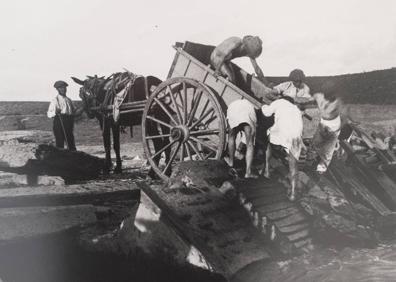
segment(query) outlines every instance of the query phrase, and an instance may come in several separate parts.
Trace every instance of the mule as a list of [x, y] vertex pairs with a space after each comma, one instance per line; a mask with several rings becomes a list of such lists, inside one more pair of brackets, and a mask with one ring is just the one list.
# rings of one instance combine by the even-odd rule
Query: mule
[[[122, 104], [147, 100], [148, 96], [155, 87], [159, 85], [162, 81], [156, 77], [152, 76], [137, 76], [129, 72], [122, 73], [116, 73], [107, 78], [95, 76], [89, 76], [84, 80], [72, 77], [73, 81], [82, 86], [80, 89], [80, 97], [82, 100], [86, 111], [89, 118], [95, 118], [99, 121], [102, 134], [105, 152], [105, 173], [109, 172], [112, 166], [111, 155], [111, 140], [110, 135], [112, 132], [113, 138], [113, 147], [116, 157], [116, 166], [113, 173], [122, 173], [122, 162], [120, 154], [120, 127], [130, 127], [132, 135], [132, 126], [142, 124], [142, 119], [143, 109], [137, 111], [121, 112], [117, 121], [112, 116], [117, 113], [111, 111], [117, 93], [126, 91]], [[156, 151], [169, 143], [169, 139], [158, 139], [153, 142]], [[154, 135], [159, 132], [157, 127], [148, 122], [148, 130]], [[161, 131], [165, 134], [169, 133], [169, 128], [161, 127]], [[160, 119], [167, 121], [168, 117], [163, 115], [159, 111]], [[161, 157], [160, 154], [153, 159], [157, 164]], [[154, 178], [154, 172], [150, 169], [149, 175]], [[169, 158], [170, 151], [165, 151], [166, 158]], [[144, 107], [143, 103], [140, 107]]]

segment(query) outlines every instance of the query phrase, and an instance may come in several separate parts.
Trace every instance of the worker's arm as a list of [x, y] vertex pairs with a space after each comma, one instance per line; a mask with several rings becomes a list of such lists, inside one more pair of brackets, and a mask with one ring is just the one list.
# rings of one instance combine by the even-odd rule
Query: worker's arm
[[315, 99], [310, 93], [310, 88], [305, 84], [304, 84], [302, 89], [298, 90], [297, 97], [294, 99], [297, 104], [305, 105], [310, 106], [316, 105], [316, 103]]
[[48, 118], [53, 118], [58, 114], [60, 114], [60, 110], [58, 106], [57, 105], [57, 100], [55, 99], [51, 101], [48, 109], [47, 114]]
[[267, 86], [269, 84], [263, 73], [256, 60], [252, 58], [250, 58], [251, 64], [252, 62], [253, 67], [258, 79], [262, 82]]

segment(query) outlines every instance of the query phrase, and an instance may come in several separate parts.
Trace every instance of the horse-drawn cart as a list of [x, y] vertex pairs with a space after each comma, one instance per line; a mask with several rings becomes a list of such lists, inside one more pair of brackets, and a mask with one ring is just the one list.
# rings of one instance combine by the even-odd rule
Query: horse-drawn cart
[[[172, 167], [178, 162], [186, 160], [220, 159], [226, 147], [226, 135], [227, 129], [225, 115], [227, 106], [232, 102], [238, 99], [246, 99], [258, 108], [264, 103], [270, 103], [264, 96], [270, 90], [256, 78], [235, 65], [233, 66], [236, 77], [235, 85], [224, 78], [216, 75], [210, 65], [209, 57], [215, 47], [188, 42], [175, 44], [176, 54], [170, 69], [167, 80], [160, 84], [150, 96], [145, 106], [142, 124], [143, 143], [146, 155], [152, 167], [161, 178], [167, 180]], [[167, 139], [162, 148], [155, 150], [152, 143], [154, 139]], [[160, 126], [166, 129], [157, 134], [153, 135], [147, 130], [153, 126]], [[165, 163], [158, 163], [158, 159], [164, 151], [166, 156]], [[161, 120], [155, 117], [160, 112], [167, 117], [168, 121]]]

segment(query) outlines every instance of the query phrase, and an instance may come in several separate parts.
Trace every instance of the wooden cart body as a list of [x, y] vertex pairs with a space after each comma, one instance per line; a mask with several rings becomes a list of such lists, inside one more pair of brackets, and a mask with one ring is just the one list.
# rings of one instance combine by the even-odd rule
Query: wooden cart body
[[210, 66], [210, 55], [214, 49], [214, 46], [200, 44], [189, 42], [185, 42], [184, 44], [178, 43], [174, 46], [176, 54], [168, 75], [168, 79], [174, 77], [187, 77], [192, 78], [206, 85], [212, 89], [226, 106], [238, 99], [246, 99], [258, 108], [264, 103], [270, 103], [266, 96], [270, 89], [267, 87], [254, 76], [248, 73], [236, 65], [232, 64], [233, 69], [235, 73], [236, 79], [235, 85], [221, 76], [217, 77], [214, 75], [214, 71]]

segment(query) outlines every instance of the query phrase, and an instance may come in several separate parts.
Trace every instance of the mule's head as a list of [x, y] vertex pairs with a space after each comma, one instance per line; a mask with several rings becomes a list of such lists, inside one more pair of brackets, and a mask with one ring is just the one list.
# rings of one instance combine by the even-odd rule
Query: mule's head
[[100, 106], [104, 99], [106, 90], [105, 92], [104, 86], [107, 81], [104, 77], [99, 77], [97, 75], [93, 76], [87, 76], [87, 79], [81, 80], [75, 77], [71, 77], [73, 81], [82, 86], [80, 88], [79, 96], [82, 100], [86, 111], [89, 117], [93, 117], [94, 116], [91, 109], [96, 106]]

